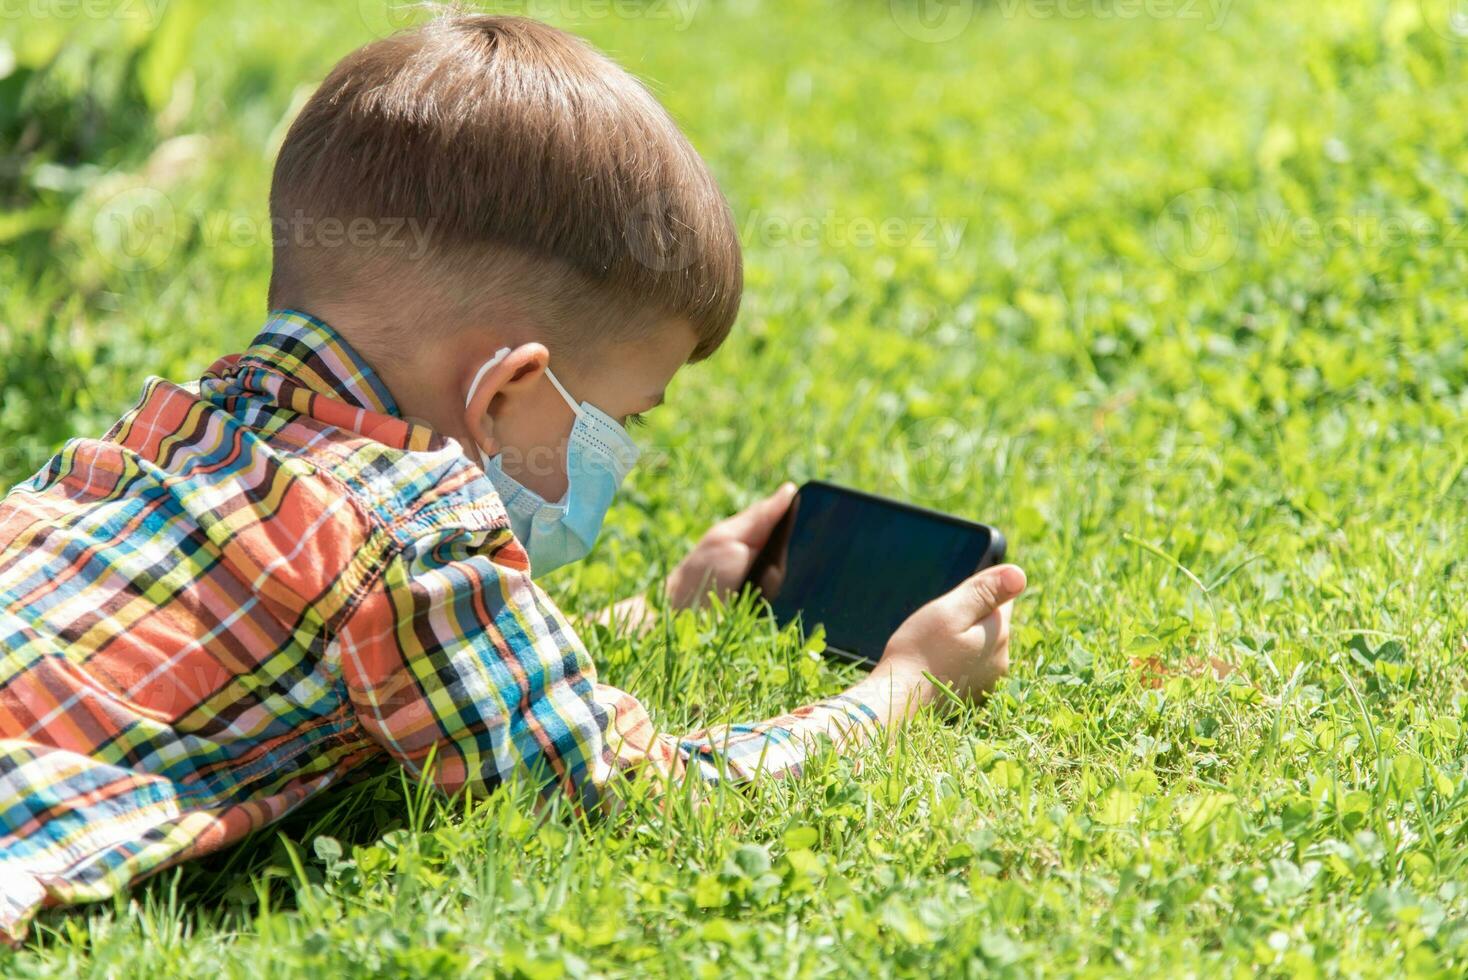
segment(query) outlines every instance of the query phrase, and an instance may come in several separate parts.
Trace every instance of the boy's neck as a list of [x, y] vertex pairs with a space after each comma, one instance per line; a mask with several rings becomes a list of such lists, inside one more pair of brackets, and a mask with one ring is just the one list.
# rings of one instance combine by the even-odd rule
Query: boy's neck
[[[464, 430], [462, 405], [474, 366], [489, 358], [495, 348], [495, 338], [484, 335], [488, 332], [450, 329], [414, 330], [412, 324], [401, 321], [387, 322], [379, 315], [367, 314], [359, 306], [319, 301], [302, 304], [271, 304], [305, 312], [328, 324], [364, 360], [391, 394], [402, 417], [427, 426], [466, 445], [470, 434]], [[381, 309], [414, 309], [411, 303], [382, 304]], [[414, 337], [415, 341], [406, 343], [388, 338]]]

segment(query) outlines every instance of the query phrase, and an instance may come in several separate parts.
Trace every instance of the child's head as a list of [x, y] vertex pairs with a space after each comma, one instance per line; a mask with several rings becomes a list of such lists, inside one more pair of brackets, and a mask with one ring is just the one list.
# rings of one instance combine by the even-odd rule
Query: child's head
[[[270, 198], [276, 241], [270, 304], [314, 312], [341, 329], [385, 378], [404, 410], [492, 453], [520, 453], [564, 442], [569, 411], [543, 375], [548, 363], [576, 399], [591, 403], [620, 421], [651, 406], [678, 367], [719, 347], [735, 319], [742, 289], [741, 251], [731, 215], [707, 167], [654, 98], [630, 75], [579, 39], [536, 21], [517, 17], [452, 16], [360, 48], [339, 63], [294, 121], [279, 154]], [[522, 462], [520, 480], [550, 500], [564, 490], [565, 468]], [[498, 348], [513, 352], [483, 378], [467, 414], [462, 407], [474, 373]]]

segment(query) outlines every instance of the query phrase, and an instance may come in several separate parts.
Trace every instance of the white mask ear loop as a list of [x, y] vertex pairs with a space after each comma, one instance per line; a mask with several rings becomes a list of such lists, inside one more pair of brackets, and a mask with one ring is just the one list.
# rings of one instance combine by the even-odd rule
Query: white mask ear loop
[[546, 375], [561, 396], [571, 408], [577, 417], [580, 418], [582, 414], [582, 409], [577, 401], [572, 398], [572, 397], [548, 366], [544, 369]]
[[[510, 347], [504, 347], [495, 352], [491, 359], [482, 365], [476, 373], [471, 383], [466, 399], [466, 408], [471, 404], [479, 386], [486, 374], [504, 360], [511, 352]], [[547, 365], [545, 371], [546, 375], [561, 396], [578, 418], [583, 414], [580, 404], [574, 399]]]
[[504, 360], [511, 352], [510, 347], [504, 347], [495, 352], [491, 359], [481, 366], [472, 380], [470, 388], [466, 397], [466, 408], [472, 403], [478, 387], [486, 374]]

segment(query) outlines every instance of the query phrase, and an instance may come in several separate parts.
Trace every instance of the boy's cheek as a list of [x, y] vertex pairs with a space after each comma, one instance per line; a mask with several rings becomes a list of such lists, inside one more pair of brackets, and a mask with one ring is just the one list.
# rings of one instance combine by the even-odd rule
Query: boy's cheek
[[563, 442], [560, 446], [534, 446], [527, 450], [506, 446], [500, 454], [500, 465], [506, 474], [548, 501], [556, 501], [565, 494], [569, 483], [566, 465], [566, 449]]

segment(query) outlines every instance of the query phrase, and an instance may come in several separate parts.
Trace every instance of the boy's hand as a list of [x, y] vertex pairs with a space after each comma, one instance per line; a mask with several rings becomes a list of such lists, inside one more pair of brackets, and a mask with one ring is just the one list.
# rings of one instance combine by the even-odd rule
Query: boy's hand
[[937, 694], [935, 687], [922, 676], [925, 671], [969, 700], [989, 691], [1008, 670], [1009, 621], [1012, 601], [1023, 592], [1027, 584], [1024, 572], [1015, 565], [1002, 565], [979, 572], [948, 593], [933, 600], [912, 614], [890, 639], [878, 666], [866, 682], [903, 692], [909, 703], [890, 706], [902, 717]]
[[787, 482], [779, 487], [773, 494], [713, 526], [700, 540], [684, 560], [673, 569], [667, 580], [669, 602], [676, 608], [692, 608], [701, 604], [710, 591], [723, 596], [739, 588], [745, 580], [756, 556], [789, 506], [796, 492], [796, 484]]

